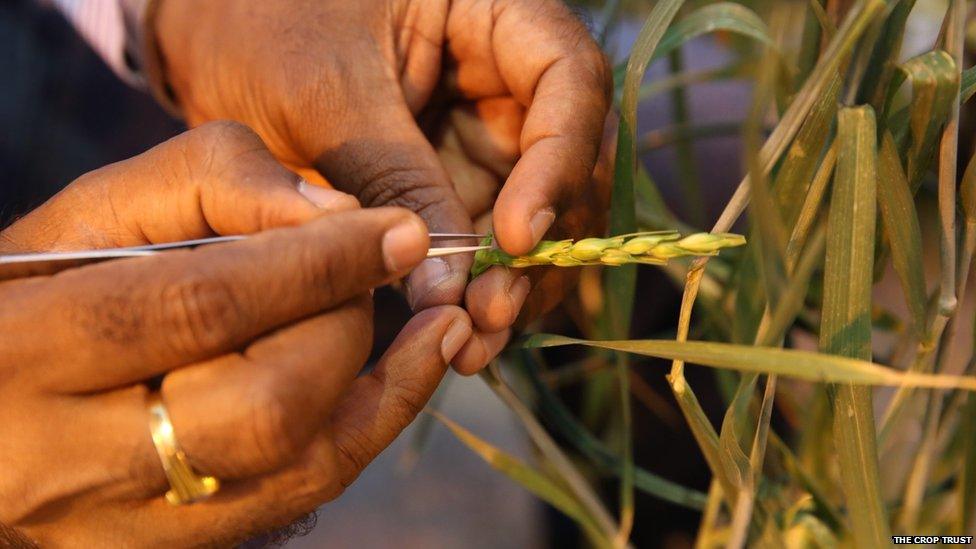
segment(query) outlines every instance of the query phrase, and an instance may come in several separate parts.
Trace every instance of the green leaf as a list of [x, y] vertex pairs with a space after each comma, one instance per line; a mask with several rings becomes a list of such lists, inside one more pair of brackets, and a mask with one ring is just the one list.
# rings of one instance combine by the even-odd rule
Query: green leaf
[[917, 190], [934, 157], [941, 130], [947, 121], [957, 97], [959, 81], [956, 65], [950, 54], [942, 50], [935, 50], [913, 58], [903, 64], [900, 69], [912, 86], [912, 99], [909, 109], [910, 138], [907, 143], [907, 176], [913, 193]]
[[[874, 110], [867, 106], [842, 109], [838, 116], [838, 159], [829, 216], [820, 338], [821, 352], [867, 361], [871, 359], [871, 288], [873, 284], [873, 269], [876, 217], [877, 148]], [[850, 512], [854, 540], [861, 547], [882, 547], [890, 542], [888, 521], [881, 496], [875, 428], [870, 388], [863, 382], [850, 380], [834, 390], [834, 430], [842, 485]]]
[[[657, 3], [642, 27], [629, 57], [621, 102], [617, 150], [611, 199], [610, 234], [628, 234], [636, 232], [635, 183], [638, 163], [636, 142], [637, 122], [637, 107], [640, 89], [646, 70], [660, 41], [682, 5], [684, 0], [663, 0]], [[632, 525], [634, 511], [633, 498], [634, 467], [632, 454], [629, 377], [629, 365], [627, 357], [620, 355], [615, 360], [622, 427], [625, 433], [622, 439], [622, 454], [624, 465], [621, 476], [620, 499], [620, 538], [627, 539]], [[636, 266], [629, 265], [608, 271], [605, 281], [606, 305], [605, 316], [611, 337], [628, 337], [636, 285]]]
[[808, 188], [790, 237], [787, 247], [786, 255], [788, 264], [793, 266], [806, 241], [822, 207], [826, 193], [827, 187], [833, 176], [837, 155], [836, 143], [832, 143], [816, 172]]
[[609, 545], [608, 540], [601, 537], [578, 501], [559, 485], [548, 477], [511, 455], [490, 444], [438, 412], [428, 409], [428, 412], [441, 422], [463, 443], [493, 468], [505, 475], [538, 497], [574, 520], [601, 546]]
[[835, 78], [822, 96], [812, 109], [786, 154], [772, 184], [774, 194], [783, 214], [783, 220], [787, 227], [793, 227], [799, 215], [803, 200], [816, 173], [822, 162], [832, 126], [838, 109], [837, 105], [841, 84], [840, 78]]
[[[542, 379], [535, 358], [526, 349], [520, 352], [520, 362], [538, 398], [538, 406], [541, 413], [555, 429], [573, 445], [581, 454], [604, 470], [618, 476], [621, 474], [623, 466], [622, 460], [578, 421]], [[690, 509], [701, 510], [705, 501], [705, 494], [675, 483], [638, 467], [635, 471], [635, 487], [648, 494]]]
[[938, 374], [926, 374], [900, 371], [864, 360], [798, 350], [761, 347], [723, 343], [698, 341], [652, 340], [602, 341], [585, 340], [550, 334], [535, 334], [524, 339], [519, 345], [524, 348], [543, 348], [576, 345], [605, 349], [732, 370], [780, 375], [817, 383], [845, 383], [878, 386], [908, 386], [920, 388], [960, 389], [968, 391], [976, 391], [976, 378]]
[[887, 98], [886, 92], [892, 77], [900, 53], [906, 26], [907, 20], [915, 4], [915, 0], [901, 0], [895, 4], [885, 23], [880, 36], [874, 46], [871, 58], [867, 66], [867, 70], [861, 82], [859, 93], [859, 101], [863, 103], [871, 103], [878, 112], [885, 112], [887, 106], [885, 102]]
[[[731, 472], [721, 454], [721, 446], [719, 436], [701, 406], [695, 394], [682, 375], [675, 375], [673, 371], [668, 377], [673, 393], [696, 442], [700, 449], [713, 475], [720, 485], [722, 494], [729, 506], [733, 506], [738, 487], [737, 475]], [[644, 354], [628, 349], [626, 345], [615, 348], [603, 344], [612, 342], [587, 342], [554, 336], [556, 340], [550, 339], [543, 335], [533, 336], [524, 344], [528, 347], [542, 347], [577, 344], [606, 348], [636, 354]], [[657, 356], [661, 358], [674, 358], [665, 356]], [[643, 356], [656, 356], [648, 353]], [[667, 343], [680, 343], [669, 341]]]
[[[677, 141], [675, 145], [676, 165], [680, 183], [684, 191], [685, 207], [686, 216], [693, 225], [701, 227], [705, 226], [705, 202], [702, 192], [702, 187], [694, 150], [693, 143], [690, 139], [685, 138]], [[680, 127], [689, 127], [691, 118], [687, 88], [682, 87], [673, 89], [671, 93], [671, 118], [674, 125]], [[682, 49], [674, 49], [669, 56], [669, 67], [672, 74], [681, 72], [684, 67], [684, 61]], [[668, 30], [674, 30], [678, 25], [674, 25]]]
[[641, 227], [651, 230], [659, 230], [674, 229], [685, 234], [689, 234], [695, 231], [690, 226], [679, 221], [673, 213], [669, 210], [659, 189], [644, 166], [639, 165], [636, 180], [636, 193], [638, 197], [637, 208], [637, 218]]
[[903, 288], [917, 338], [921, 341], [927, 328], [926, 313], [926, 285], [924, 276], [921, 231], [909, 183], [901, 165], [894, 140], [890, 133], [886, 131], [882, 137], [877, 166], [877, 190], [881, 216], [891, 249], [892, 262]]
[[[631, 51], [622, 88], [617, 150], [611, 199], [610, 234], [629, 234], [637, 231], [635, 200], [635, 182], [638, 170], [637, 146], [637, 108], [641, 83], [660, 41], [682, 5], [684, 0], [664, 0], [657, 4], [643, 26]], [[610, 335], [624, 338], [629, 330], [636, 279], [636, 266], [626, 266], [608, 271], [606, 283], [607, 295], [607, 311]]]
[[686, 42], [699, 36], [716, 31], [727, 31], [749, 37], [766, 46], [774, 49], [781, 58], [778, 46], [771, 38], [767, 26], [755, 12], [742, 4], [731, 2], [717, 2], [697, 9], [677, 22], [668, 29], [652, 59], [658, 59], [668, 54]]
[[746, 453], [753, 433], [753, 424], [750, 418], [749, 409], [758, 379], [757, 374], [745, 374], [737, 387], [730, 405], [727, 409], [720, 429], [719, 440], [723, 465], [729, 475], [734, 481], [737, 489], [736, 495], [742, 490], [748, 489], [752, 481], [750, 477], [749, 457]]
[[960, 99], [960, 103], [967, 103], [976, 92], [976, 67], [972, 67], [963, 71], [962, 76]]
[[[785, 63], [785, 58], [771, 37], [767, 26], [755, 12], [742, 4], [731, 2], [720, 2], [699, 8], [672, 25], [667, 29], [650, 59], [650, 62], [664, 57], [677, 50], [687, 42], [708, 33], [720, 31], [733, 33], [750, 38], [768, 47], [774, 48], [780, 63]], [[615, 89], [622, 89], [629, 68], [629, 64], [620, 64], [614, 68]], [[645, 99], [646, 92], [641, 91], [640, 99]], [[734, 70], [732, 74], [740, 73]]]
[[822, 263], [825, 244], [825, 232], [821, 226], [813, 235], [790, 274], [790, 278], [777, 306], [769, 314], [768, 321], [763, 324], [762, 329], [757, 335], [757, 341], [759, 345], [771, 345], [781, 342], [803, 308], [804, 302], [809, 290], [810, 282], [816, 269]]
[[540, 423], [500, 374], [497, 364], [493, 363], [479, 373], [486, 384], [514, 414], [521, 422], [527, 434], [537, 448], [549, 470], [558, 475], [558, 479], [579, 504], [603, 539], [610, 539], [615, 536], [617, 530], [609, 513], [605, 508], [594, 489]]
[[806, 80], [817, 62], [821, 49], [822, 40], [830, 40], [837, 30], [829, 19], [820, 0], [808, 0], [807, 4], [808, 8], [804, 21], [799, 52], [797, 58], [798, 71], [796, 80], [797, 86]]
[[[883, 0], [863, 0], [854, 6], [810, 75], [764, 144], [760, 152], [760, 162], [764, 173], [769, 173], [789, 146], [817, 103], [823, 101], [823, 95], [828, 91], [836, 77], [848, 60], [850, 52], [869, 24], [885, 7]], [[750, 176], [747, 175], [740, 184], [732, 198], [713, 228], [714, 232], [727, 232], [745, 208], [748, 201]]]

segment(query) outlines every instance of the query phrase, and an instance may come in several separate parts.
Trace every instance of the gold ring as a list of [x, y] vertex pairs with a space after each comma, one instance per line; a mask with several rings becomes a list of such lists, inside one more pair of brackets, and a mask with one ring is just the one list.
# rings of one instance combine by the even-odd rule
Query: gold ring
[[184, 452], [176, 441], [174, 430], [167, 411], [158, 393], [153, 393], [149, 398], [147, 405], [150, 417], [150, 430], [153, 442], [171, 488], [165, 495], [168, 502], [173, 505], [188, 504], [205, 499], [218, 491], [220, 486], [218, 479], [210, 476], [199, 476], [193, 471]]

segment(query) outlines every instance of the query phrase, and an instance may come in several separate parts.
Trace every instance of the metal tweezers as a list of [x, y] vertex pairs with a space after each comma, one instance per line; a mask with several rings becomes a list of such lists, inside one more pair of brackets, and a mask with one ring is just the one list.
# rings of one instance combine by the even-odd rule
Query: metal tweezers
[[[46, 252], [0, 255], [0, 281], [37, 275], [50, 274], [66, 269], [96, 262], [116, 259], [156, 255], [162, 252], [244, 240], [248, 236], [221, 236], [216, 237], [130, 247], [57, 252]], [[427, 254], [428, 258], [475, 252], [492, 246], [476, 246], [444, 247], [431, 247]], [[461, 233], [430, 233], [430, 240], [448, 240], [481, 239], [486, 235]]]

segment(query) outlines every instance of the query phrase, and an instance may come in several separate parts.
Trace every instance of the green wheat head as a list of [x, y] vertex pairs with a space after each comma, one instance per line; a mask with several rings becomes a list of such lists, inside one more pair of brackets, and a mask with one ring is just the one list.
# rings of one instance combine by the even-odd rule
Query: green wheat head
[[[497, 248], [477, 252], [471, 273], [475, 278], [494, 265], [503, 265], [516, 268], [540, 266], [574, 267], [592, 265], [618, 266], [629, 264], [644, 264], [663, 265], [673, 258], [693, 256], [716, 256], [721, 249], [744, 245], [746, 241], [742, 235], [726, 233], [700, 233], [683, 237], [676, 231], [657, 232], [645, 232], [606, 238], [588, 238], [580, 240], [541, 241], [530, 253], [523, 256], [515, 257]], [[488, 236], [481, 244], [493, 245], [493, 236]]]

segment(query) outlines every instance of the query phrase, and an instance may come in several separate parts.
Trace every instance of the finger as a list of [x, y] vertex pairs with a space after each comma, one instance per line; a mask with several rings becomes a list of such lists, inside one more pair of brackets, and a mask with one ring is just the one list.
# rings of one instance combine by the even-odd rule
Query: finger
[[467, 376], [473, 375], [479, 372], [505, 348], [511, 336], [511, 329], [507, 329], [494, 333], [476, 332], [457, 354], [452, 362], [452, 366], [457, 373]]
[[[547, 268], [537, 267], [520, 271], [497, 268], [488, 271], [470, 283], [466, 292], [466, 305], [479, 329], [489, 332], [497, 332], [510, 325], [523, 326], [555, 307], [578, 280], [579, 270], [554, 267]], [[616, 121], [613, 117], [608, 117], [601, 152], [590, 184], [586, 186], [580, 196], [565, 207], [551, 231], [555, 238], [580, 238], [587, 235], [603, 234], [606, 226], [607, 207], [613, 167], [613, 153], [615, 149]], [[510, 300], [513, 306], [518, 301], [504, 298], [498, 295], [510, 288], [510, 284], [523, 273], [530, 281], [531, 290], [520, 306], [522, 310], [514, 313], [503, 306]], [[511, 319], [510, 324], [504, 324], [505, 319]], [[508, 298], [522, 295], [518, 293]]]
[[[9, 337], [0, 342], [0, 350], [17, 339], [17, 352], [25, 364], [47, 364], [51, 366], [35, 378], [49, 388], [64, 391], [87, 391], [139, 381], [176, 367], [237, 350], [255, 337], [270, 330], [330, 308], [368, 290], [402, 276], [425, 257], [429, 242], [422, 220], [401, 209], [380, 209], [338, 213], [300, 227], [273, 230], [244, 241], [149, 257], [101, 264], [64, 272], [47, 280], [16, 281], [2, 286], [7, 304], [19, 303], [20, 307], [5, 307], [0, 313], [0, 326]], [[45, 320], [44, 331], [24, 323], [22, 310]]]
[[235, 122], [222, 121], [206, 124], [162, 146], [159, 154], [147, 156], [140, 170], [162, 174], [154, 192], [136, 188], [126, 190], [134, 198], [117, 208], [121, 216], [134, 219], [140, 231], [151, 241], [167, 241], [194, 238], [206, 232], [221, 234], [248, 234], [277, 227], [299, 225], [321, 215], [326, 211], [342, 211], [359, 207], [355, 198], [334, 190], [312, 186], [277, 162], [257, 134], [246, 126]]
[[[367, 207], [395, 205], [410, 209], [422, 217], [432, 232], [467, 233], [471, 231], [470, 217], [459, 197], [454, 190], [434, 149], [417, 125], [402, 96], [393, 94], [393, 83], [379, 83], [377, 88], [361, 94], [377, 101], [366, 108], [359, 109], [340, 126], [347, 129], [354, 128], [355, 132], [345, 136], [341, 129], [325, 137], [318, 147], [316, 166], [336, 188], [354, 195]], [[472, 259], [467, 253], [444, 258], [428, 260], [412, 273], [408, 281], [409, 299], [414, 310], [445, 304], [457, 304], [461, 301]]]
[[494, 225], [499, 245], [514, 256], [527, 253], [543, 236], [552, 224], [562, 203], [573, 198], [588, 182], [596, 162], [605, 118], [608, 110], [612, 82], [607, 61], [581, 24], [560, 1], [548, 0], [542, 2], [509, 2], [497, 11], [492, 39], [499, 73], [515, 98], [527, 107], [520, 145], [522, 155], [499, 195], [494, 211]]
[[469, 317], [461, 308], [445, 306], [424, 311], [413, 318], [401, 332], [372, 372], [354, 382], [347, 396], [340, 404], [333, 417], [334, 442], [338, 450], [339, 477], [343, 486], [348, 486], [371, 461], [409, 424], [424, 407], [445, 373], [448, 365], [471, 336], [472, 330]]
[[[170, 416], [176, 438], [196, 472], [226, 480], [241, 479], [274, 471], [293, 464], [322, 429], [333, 409], [368, 358], [372, 340], [371, 299], [364, 294], [339, 308], [281, 330], [259, 340], [243, 351], [182, 368], [166, 374], [161, 387], [161, 396]], [[141, 408], [116, 410], [115, 417], [138, 417], [132, 424], [133, 431], [114, 431], [121, 447], [126, 441], [139, 440], [139, 468], [129, 478], [143, 497], [158, 495], [168, 485], [147, 429], [145, 406], [143, 402]]]
[[440, 159], [446, 170], [460, 199], [464, 205], [469, 217], [475, 219], [489, 212], [494, 202], [501, 184], [500, 178], [487, 169], [471, 160], [461, 146], [457, 132], [454, 128], [448, 126], [445, 130], [438, 146], [438, 152]]
[[[171, 507], [159, 497], [147, 502], [140, 517], [152, 517], [153, 522], [180, 526], [177, 531], [198, 536], [204, 533], [215, 545], [231, 545], [250, 535], [281, 527], [339, 496], [369, 462], [390, 443], [416, 415], [432, 394], [446, 370], [446, 364], [470, 334], [470, 323], [464, 310], [447, 306], [425, 310], [411, 320], [371, 374], [356, 379], [334, 415], [331, 427], [324, 429], [295, 464], [279, 471], [246, 481], [228, 483], [214, 497], [191, 506]], [[181, 538], [166, 540], [178, 546]]]
[[311, 186], [276, 162], [258, 136], [244, 125], [230, 122], [215, 122], [182, 134], [142, 154], [85, 175], [39, 208], [5, 231], [4, 240], [16, 243], [18, 249], [44, 250], [126, 246], [200, 238], [214, 235], [247, 234], [275, 227], [297, 225], [330, 211], [338, 211], [359, 207], [355, 198], [338, 191]]
[[529, 293], [531, 285], [528, 277], [519, 270], [496, 266], [483, 273], [471, 282], [466, 290], [466, 306], [474, 323], [480, 331], [488, 333], [500, 332], [511, 326], [515, 321]]
[[525, 108], [517, 101], [510, 97], [491, 97], [471, 102], [465, 102], [450, 111], [451, 126], [456, 131], [459, 143], [468, 158], [489, 170], [498, 177], [507, 178], [520, 154], [520, 137], [525, 115]]

